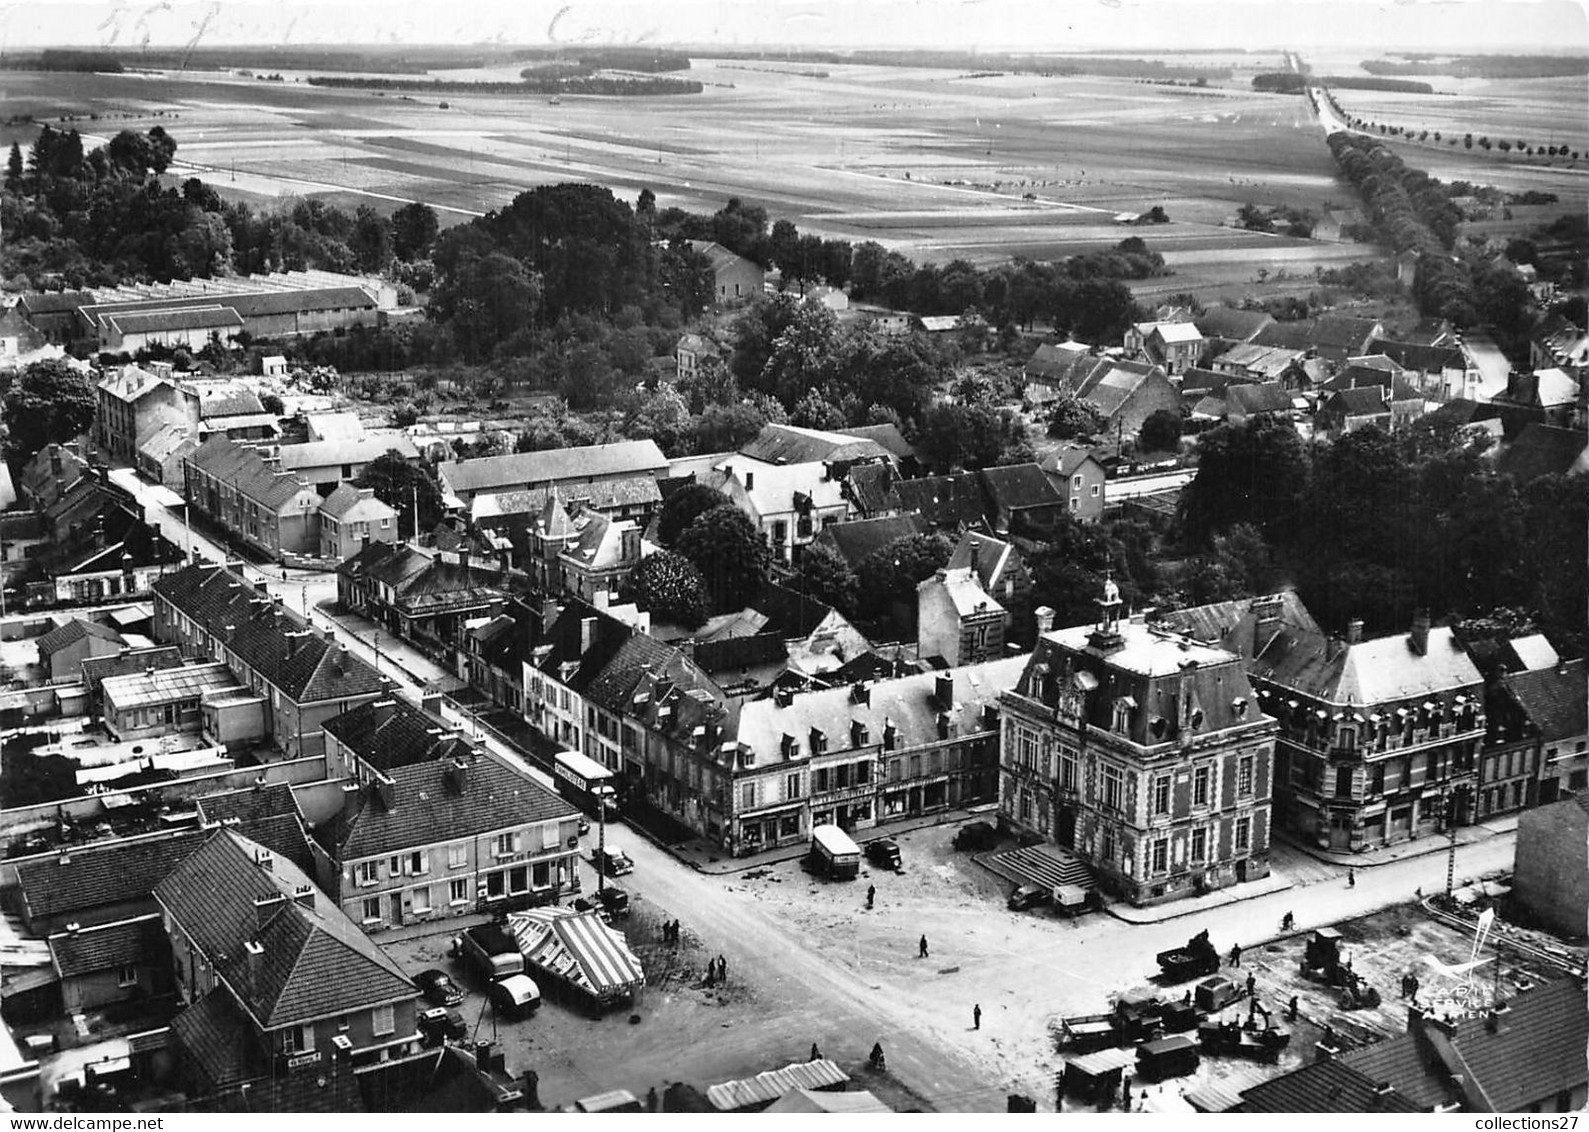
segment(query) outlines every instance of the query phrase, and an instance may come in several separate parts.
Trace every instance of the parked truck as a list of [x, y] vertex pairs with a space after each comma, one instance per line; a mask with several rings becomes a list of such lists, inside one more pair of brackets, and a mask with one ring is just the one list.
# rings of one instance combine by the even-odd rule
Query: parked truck
[[525, 972], [524, 958], [514, 937], [500, 924], [488, 923], [468, 928], [453, 941], [453, 954], [478, 974], [481, 980], [488, 984]]
[[1192, 937], [1185, 946], [1159, 953], [1156, 958], [1161, 970], [1161, 979], [1167, 982], [1181, 982], [1191, 978], [1218, 973], [1220, 965], [1218, 953], [1210, 941], [1206, 930]]
[[836, 825], [820, 825], [813, 829], [811, 857], [816, 868], [830, 879], [854, 879], [859, 875], [861, 851], [857, 843]]

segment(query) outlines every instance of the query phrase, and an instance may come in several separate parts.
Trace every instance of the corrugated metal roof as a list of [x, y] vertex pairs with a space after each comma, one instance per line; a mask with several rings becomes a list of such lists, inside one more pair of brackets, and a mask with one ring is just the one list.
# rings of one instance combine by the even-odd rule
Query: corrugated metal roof
[[1135, 1064], [1137, 1055], [1133, 1049], [1107, 1049], [1068, 1060], [1067, 1065], [1073, 1067], [1079, 1072], [1094, 1076]]
[[765, 1071], [752, 1078], [735, 1080], [708, 1087], [707, 1094], [709, 1102], [720, 1111], [732, 1111], [774, 1101], [796, 1089], [823, 1089], [846, 1083], [851, 1078], [829, 1059], [818, 1059], [804, 1063], [793, 1063], [780, 1069]]

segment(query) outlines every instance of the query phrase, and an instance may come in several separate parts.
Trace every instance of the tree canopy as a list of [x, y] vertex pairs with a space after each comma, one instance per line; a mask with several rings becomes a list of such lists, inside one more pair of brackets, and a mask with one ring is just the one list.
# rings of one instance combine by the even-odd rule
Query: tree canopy
[[733, 502], [723, 502], [697, 516], [677, 538], [674, 549], [694, 564], [704, 578], [713, 608], [720, 611], [740, 609], [758, 592], [766, 579], [771, 560], [771, 552], [765, 540], [748, 517]]
[[7, 453], [16, 462], [26, 461], [48, 444], [67, 442], [84, 433], [92, 425], [97, 405], [96, 384], [92, 374], [79, 371], [63, 359], [49, 359], [29, 364], [15, 383], [4, 394], [4, 418], [7, 428]]

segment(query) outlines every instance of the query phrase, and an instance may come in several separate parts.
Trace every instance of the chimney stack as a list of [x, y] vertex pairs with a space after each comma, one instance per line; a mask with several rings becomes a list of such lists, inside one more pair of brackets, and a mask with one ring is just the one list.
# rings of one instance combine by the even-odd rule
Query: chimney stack
[[257, 930], [262, 930], [266, 924], [288, 900], [284, 895], [278, 894], [253, 900], [256, 911], [255, 925]]
[[314, 906], [314, 890], [312, 886], [306, 885], [300, 885], [295, 889], [293, 900], [300, 906], [312, 910]]
[[1250, 608], [1255, 617], [1254, 632], [1254, 656], [1262, 653], [1280, 630], [1283, 601], [1280, 595], [1269, 595], [1255, 600], [1251, 603]]
[[580, 623], [580, 654], [582, 658], [589, 653], [595, 642], [597, 627], [597, 617], [583, 617]]
[[1431, 626], [1430, 618], [1428, 610], [1422, 608], [1415, 611], [1409, 638], [1409, 646], [1414, 653], [1421, 656], [1427, 655], [1429, 634]]
[[954, 683], [952, 673], [939, 673], [935, 680], [935, 701], [940, 711], [946, 712], [952, 710], [954, 706]]
[[360, 787], [352, 782], [342, 786], [342, 796], [341, 813], [344, 820], [351, 820], [356, 814], [359, 808], [361, 792]]
[[1052, 631], [1056, 614], [1053, 608], [1045, 605], [1037, 608], [1034, 614], [1037, 632], [1040, 637]]
[[1349, 623], [1346, 638], [1346, 644], [1352, 645], [1361, 643], [1364, 623], [1361, 619], [1353, 618]]
[[980, 581], [979, 563], [980, 555], [979, 541], [973, 536], [969, 539], [969, 569], [972, 577]]
[[747, 492], [754, 490], [754, 473], [748, 470], [745, 474], [745, 488]]
[[247, 976], [249, 980], [250, 988], [257, 987], [260, 983], [260, 969], [262, 965], [264, 949], [261, 943], [255, 940], [248, 940], [244, 945], [247, 969]]
[[458, 758], [454, 758], [448, 767], [446, 773], [446, 779], [448, 787], [454, 794], [461, 796], [466, 794], [468, 786], [469, 766], [465, 760]]

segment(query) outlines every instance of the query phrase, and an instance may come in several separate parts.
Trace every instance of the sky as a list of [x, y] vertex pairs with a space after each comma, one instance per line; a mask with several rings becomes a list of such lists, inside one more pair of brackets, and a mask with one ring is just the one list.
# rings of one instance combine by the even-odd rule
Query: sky
[[91, 46], [292, 44], [641, 43], [735, 46], [877, 47], [1044, 51], [1104, 48], [1139, 49], [1277, 48], [1409, 48], [1426, 51], [1589, 51], [1589, 0], [968, 0], [482, 0], [439, 4], [434, 0], [238, 0], [107, 2], [103, 0], [0, 0], [0, 50], [57, 45]]

